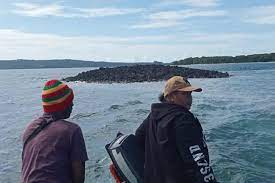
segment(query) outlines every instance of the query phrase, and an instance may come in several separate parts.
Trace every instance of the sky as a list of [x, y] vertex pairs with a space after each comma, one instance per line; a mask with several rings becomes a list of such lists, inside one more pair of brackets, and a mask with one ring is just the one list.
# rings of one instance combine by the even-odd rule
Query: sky
[[275, 52], [275, 0], [150, 0], [69, 0], [65, 1], [37, 0], [0, 0], [0, 60], [23, 59], [75, 59], [96, 61], [129, 62], [146, 62], [156, 61], [169, 62], [190, 57], [213, 56], [231, 56]]

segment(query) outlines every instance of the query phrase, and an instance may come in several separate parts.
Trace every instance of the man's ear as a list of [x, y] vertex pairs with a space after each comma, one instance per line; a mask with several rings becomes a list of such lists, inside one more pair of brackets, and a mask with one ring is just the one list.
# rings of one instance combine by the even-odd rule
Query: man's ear
[[176, 92], [170, 94], [170, 100], [171, 102], [175, 102], [177, 97], [178, 96], [174, 93]]

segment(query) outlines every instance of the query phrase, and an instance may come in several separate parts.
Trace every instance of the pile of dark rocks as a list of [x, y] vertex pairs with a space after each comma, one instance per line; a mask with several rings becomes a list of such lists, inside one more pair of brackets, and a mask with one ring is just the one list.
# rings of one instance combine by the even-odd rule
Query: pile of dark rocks
[[182, 76], [188, 78], [225, 78], [230, 76], [226, 71], [225, 73], [216, 71], [205, 70], [174, 66], [156, 65], [135, 65], [133, 66], [125, 66], [110, 68], [101, 68], [80, 73], [76, 76], [72, 77], [68, 77], [62, 80], [69, 81], [84, 81], [88, 82], [109, 83], [120, 83], [143, 82], [150, 82], [161, 81], [166, 80], [173, 76], [177, 75]]

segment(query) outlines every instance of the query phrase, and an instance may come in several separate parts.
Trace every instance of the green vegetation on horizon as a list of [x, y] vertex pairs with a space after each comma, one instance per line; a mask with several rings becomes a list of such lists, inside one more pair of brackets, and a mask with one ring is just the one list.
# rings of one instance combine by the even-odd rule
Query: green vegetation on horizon
[[222, 56], [204, 57], [206, 56], [200, 57], [192, 57], [168, 63], [158, 62], [159, 61], [149, 62], [116, 62], [94, 61], [88, 61], [68, 59], [62, 59], [40, 60], [29, 60], [25, 59], [11, 60], [0, 60], [0, 69], [29, 69], [52, 68], [65, 68], [88, 67], [115, 67], [122, 66], [145, 65], [181, 65], [202, 64], [206, 64], [229, 63], [236, 63], [259, 62], [270, 62], [275, 61], [275, 53], [268, 53], [264, 54], [243, 55], [232, 57], [234, 56]]
[[224, 56], [202, 57], [192, 57], [177, 61], [172, 62], [171, 65], [182, 65], [201, 64], [209, 64], [228, 63], [238, 63], [257, 62], [270, 62], [275, 61], [275, 53], [267, 53], [265, 54], [255, 54], [249, 55], [231, 56]]

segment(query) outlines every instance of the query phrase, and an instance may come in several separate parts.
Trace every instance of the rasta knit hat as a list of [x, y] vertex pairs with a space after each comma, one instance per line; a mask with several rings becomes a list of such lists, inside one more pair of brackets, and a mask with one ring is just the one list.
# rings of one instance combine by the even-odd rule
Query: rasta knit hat
[[70, 88], [64, 83], [58, 80], [51, 80], [46, 82], [42, 92], [42, 103], [44, 111], [45, 112], [51, 113], [54, 112], [63, 111], [72, 104], [73, 99], [74, 97], [73, 90]]

